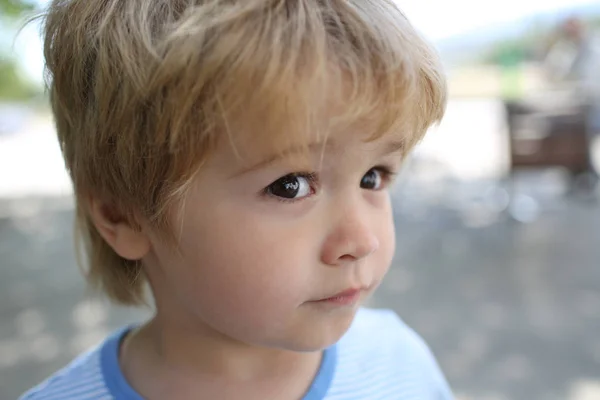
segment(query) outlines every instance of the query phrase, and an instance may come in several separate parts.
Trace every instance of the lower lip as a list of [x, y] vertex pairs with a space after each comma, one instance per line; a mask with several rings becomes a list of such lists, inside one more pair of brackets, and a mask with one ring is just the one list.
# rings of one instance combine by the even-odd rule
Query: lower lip
[[326, 304], [342, 306], [353, 305], [359, 300], [361, 292], [359, 290], [354, 292], [350, 293], [325, 299], [317, 301], [316, 303], [321, 304]]

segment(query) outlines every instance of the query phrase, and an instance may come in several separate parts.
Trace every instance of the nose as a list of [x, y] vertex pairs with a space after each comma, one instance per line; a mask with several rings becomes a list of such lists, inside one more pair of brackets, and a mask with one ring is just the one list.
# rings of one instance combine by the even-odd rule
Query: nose
[[373, 219], [368, 210], [358, 204], [354, 204], [345, 208], [343, 212], [335, 213], [339, 216], [333, 226], [324, 243], [321, 256], [322, 262], [328, 265], [335, 266], [364, 259], [375, 252], [379, 249], [380, 243], [373, 226], [376, 222]]

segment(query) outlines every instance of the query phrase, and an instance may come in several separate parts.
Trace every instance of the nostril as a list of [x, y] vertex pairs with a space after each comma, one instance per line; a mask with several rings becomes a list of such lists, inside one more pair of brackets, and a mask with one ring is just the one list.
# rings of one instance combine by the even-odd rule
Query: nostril
[[341, 261], [353, 261], [357, 258], [351, 255], [347, 254], [342, 256], [338, 259]]

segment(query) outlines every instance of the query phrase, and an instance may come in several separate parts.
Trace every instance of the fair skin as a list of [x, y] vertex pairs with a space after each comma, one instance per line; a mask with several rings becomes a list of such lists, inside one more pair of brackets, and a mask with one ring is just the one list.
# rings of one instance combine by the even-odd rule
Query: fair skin
[[[195, 179], [191, 189], [174, 218], [179, 226], [177, 250], [163, 242], [154, 230], [142, 222], [142, 232], [135, 232], [126, 223], [104, 218], [103, 204], [93, 203], [92, 214], [97, 227], [109, 244], [123, 257], [142, 260], [155, 297], [156, 313], [152, 320], [129, 335], [122, 346], [120, 359], [124, 373], [132, 386], [146, 399], [196, 399], [199, 392], [206, 398], [300, 399], [309, 387], [320, 365], [322, 350], [335, 343], [347, 331], [360, 304], [379, 284], [391, 263], [395, 240], [388, 186], [402, 162], [402, 150], [397, 138], [387, 136], [366, 142], [365, 135], [349, 132], [333, 135], [324, 146], [314, 145], [308, 158], [267, 156], [261, 151], [248, 151], [249, 157], [240, 159], [226, 142], [219, 145]], [[358, 289], [357, 295], [341, 303], [330, 299], [349, 289]]]

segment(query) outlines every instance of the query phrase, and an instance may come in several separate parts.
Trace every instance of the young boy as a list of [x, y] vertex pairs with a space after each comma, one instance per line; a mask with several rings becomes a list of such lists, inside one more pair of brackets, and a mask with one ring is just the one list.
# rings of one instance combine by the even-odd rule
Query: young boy
[[390, 0], [53, 0], [45, 19], [45, 48], [51, 98], [59, 139], [76, 191], [78, 218], [88, 253], [88, 281], [119, 304], [144, 305], [148, 286], [156, 313], [143, 325], [124, 328], [22, 397], [31, 400], [170, 399], [451, 399], [450, 391], [426, 344], [391, 311], [360, 309], [360, 305], [380, 284], [392, 260], [395, 238], [388, 186], [407, 152], [444, 113], [446, 97], [445, 83], [438, 58]]

